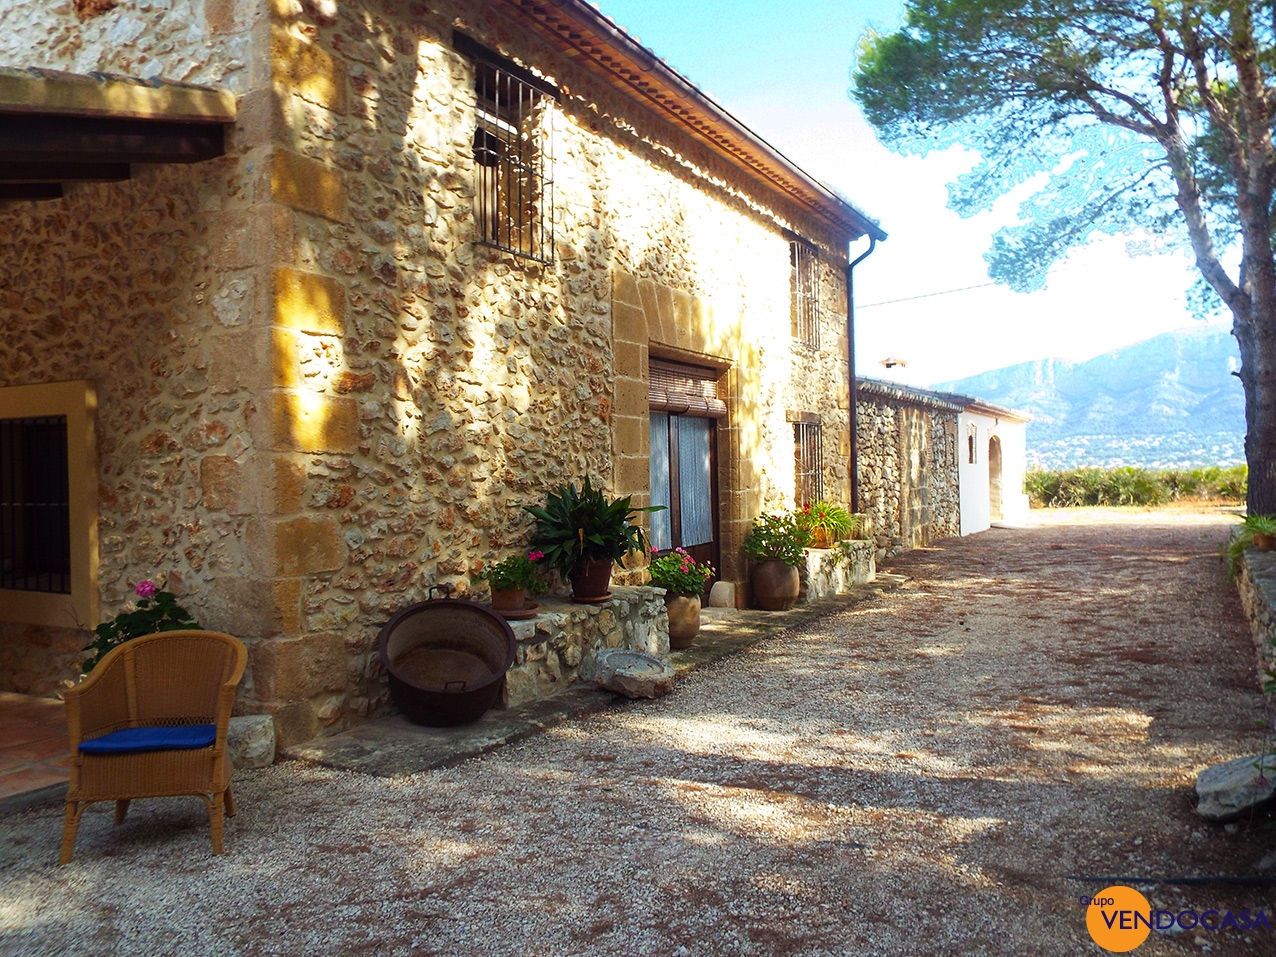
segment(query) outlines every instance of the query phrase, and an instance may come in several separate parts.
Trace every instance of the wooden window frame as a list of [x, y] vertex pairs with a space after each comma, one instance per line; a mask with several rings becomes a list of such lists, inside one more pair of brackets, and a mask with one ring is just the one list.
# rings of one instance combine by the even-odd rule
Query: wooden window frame
[[70, 548], [70, 594], [7, 589], [0, 589], [0, 621], [71, 628], [95, 626], [98, 616], [98, 525], [95, 427], [97, 400], [94, 384], [86, 379], [68, 382], [0, 388], [0, 418], [10, 419], [58, 416], [66, 418]]

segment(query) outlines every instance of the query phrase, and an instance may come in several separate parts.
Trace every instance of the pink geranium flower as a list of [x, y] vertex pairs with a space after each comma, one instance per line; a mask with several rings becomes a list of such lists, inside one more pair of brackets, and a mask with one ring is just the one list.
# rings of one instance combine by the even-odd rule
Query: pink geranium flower
[[144, 598], [151, 598], [156, 594], [157, 590], [155, 583], [149, 580], [144, 580], [136, 584], [135, 591], [138, 596]]

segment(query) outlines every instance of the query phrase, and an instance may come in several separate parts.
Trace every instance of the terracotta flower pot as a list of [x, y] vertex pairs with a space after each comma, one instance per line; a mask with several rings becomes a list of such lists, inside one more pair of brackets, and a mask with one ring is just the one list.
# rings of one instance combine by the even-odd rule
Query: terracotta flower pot
[[812, 529], [812, 540], [811, 547], [822, 549], [832, 548], [836, 542], [836, 538], [832, 533], [825, 529], [821, 528]]
[[522, 610], [526, 607], [527, 589], [520, 587], [510, 589], [492, 590], [492, 599], [491, 603], [493, 610], [498, 612], [507, 611], [517, 612]]
[[795, 605], [800, 593], [800, 576], [797, 568], [778, 560], [763, 561], [755, 567], [752, 575], [753, 597], [757, 605], [765, 610], [789, 610]]
[[1270, 551], [1276, 548], [1276, 536], [1262, 533], [1254, 533], [1252, 537], [1252, 544], [1255, 549], [1262, 551]]
[[670, 647], [674, 649], [683, 649], [691, 646], [700, 629], [701, 601], [700, 596], [665, 595], [665, 603], [668, 611]]
[[593, 559], [586, 562], [583, 568], [570, 579], [572, 587], [572, 600], [582, 602], [595, 602], [603, 600], [608, 596], [613, 562], [609, 559]]

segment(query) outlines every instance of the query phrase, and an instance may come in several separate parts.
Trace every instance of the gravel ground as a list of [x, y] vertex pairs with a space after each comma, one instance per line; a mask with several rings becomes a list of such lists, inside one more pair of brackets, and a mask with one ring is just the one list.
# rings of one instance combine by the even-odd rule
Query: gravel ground
[[[1245, 875], [1276, 843], [1266, 817], [1229, 830], [1199, 823], [1192, 810], [1192, 781], [1202, 767], [1259, 749], [1254, 720], [1262, 716], [1249, 634], [1218, 557], [1230, 516], [1092, 511], [1036, 514], [1028, 529], [1000, 529], [904, 555], [890, 569], [913, 577], [906, 586], [694, 673], [671, 696], [581, 720], [450, 769], [391, 781], [290, 763], [236, 777], [238, 817], [228, 823], [225, 856], [211, 856], [202, 804], [195, 800], [138, 802], [124, 827], [112, 828], [108, 804], [86, 812], [72, 865], [56, 868], [61, 809], [35, 809], [0, 820], [0, 954], [418, 954], [499, 955], [1060, 954], [1102, 953], [1089, 939], [1078, 895], [1107, 886], [1069, 879], [1076, 876]], [[1276, 931], [1154, 933], [1138, 954], [1276, 954]], [[1155, 907], [1276, 911], [1272, 888], [1143, 885]]]

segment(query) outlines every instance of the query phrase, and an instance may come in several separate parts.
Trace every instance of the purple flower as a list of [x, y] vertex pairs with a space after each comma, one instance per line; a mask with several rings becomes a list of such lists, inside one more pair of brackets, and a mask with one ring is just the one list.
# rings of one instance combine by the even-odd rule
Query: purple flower
[[135, 591], [138, 596], [144, 598], [150, 598], [154, 596], [157, 591], [157, 587], [154, 582], [148, 580], [144, 580], [136, 584]]

